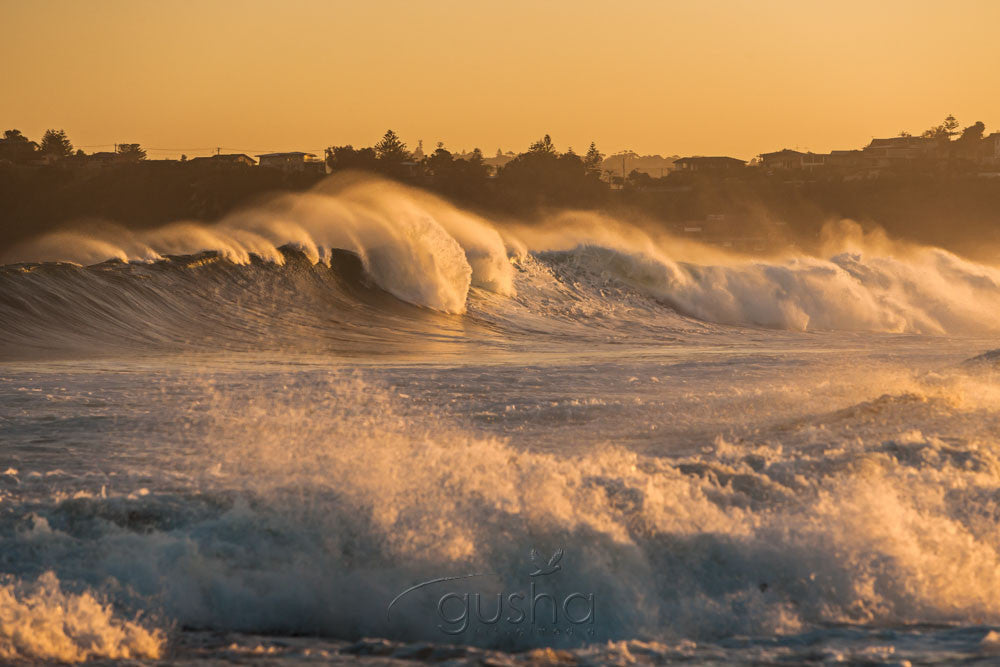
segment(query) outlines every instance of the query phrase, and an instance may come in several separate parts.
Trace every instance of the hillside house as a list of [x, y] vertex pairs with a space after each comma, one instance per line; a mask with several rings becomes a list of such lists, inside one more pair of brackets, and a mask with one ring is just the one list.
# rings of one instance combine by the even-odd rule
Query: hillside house
[[312, 153], [294, 151], [290, 152], [273, 153], [257, 155], [260, 167], [273, 168], [291, 172], [316, 170], [325, 172], [325, 162]]
[[782, 149], [782, 150], [774, 152], [760, 154], [761, 165], [766, 169], [771, 170], [794, 170], [803, 168], [803, 159], [806, 154], [799, 151], [788, 149]]
[[205, 157], [195, 157], [188, 161], [191, 163], [207, 163], [223, 165], [240, 166], [255, 166], [256, 162], [251, 156], [244, 154], [218, 154]]
[[1000, 132], [995, 132], [983, 138], [982, 156], [981, 160], [984, 164], [992, 166], [1000, 167]]
[[709, 172], [713, 173], [726, 172], [734, 172], [742, 169], [747, 165], [745, 161], [734, 158], [722, 156], [713, 157], [693, 156], [678, 159], [674, 161], [673, 165], [676, 170], [682, 172]]
[[863, 149], [864, 156], [870, 167], [879, 168], [889, 168], [913, 163], [920, 160], [931, 159], [938, 156], [941, 144], [940, 140], [932, 138], [904, 136], [888, 138], [873, 139], [870, 144]]

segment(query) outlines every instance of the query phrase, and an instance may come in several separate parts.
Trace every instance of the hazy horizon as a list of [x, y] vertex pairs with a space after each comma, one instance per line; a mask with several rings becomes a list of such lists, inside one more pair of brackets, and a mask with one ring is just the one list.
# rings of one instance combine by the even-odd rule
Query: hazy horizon
[[115, 0], [84, 5], [66, 2], [29, 3], [4, 1], [8, 36], [0, 50], [11, 67], [0, 123], [37, 138], [48, 128], [64, 128], [76, 147], [92, 152], [123, 142], [140, 142], [155, 157], [193, 156], [215, 152], [320, 151], [331, 144], [371, 145], [390, 126], [413, 148], [422, 139], [426, 150], [442, 140], [451, 150], [519, 151], [547, 132], [561, 149], [585, 150], [592, 140], [608, 154], [631, 149], [641, 154], [728, 155], [745, 159], [785, 147], [818, 152], [863, 146], [872, 138], [920, 132], [951, 113], [964, 125], [982, 120], [991, 129], [1000, 124], [1000, 93], [991, 85], [991, 32], [1000, 19], [1000, 4], [973, 1], [958, 3], [947, 15], [931, 2], [840, 3], [829, 7], [788, 2], [712, 2], [693, 7], [634, 1], [612, 12], [598, 3], [505, 4], [503, 10], [449, 2], [421, 5], [390, 2], [368, 6], [306, 1], [275, 9], [266, 3], [217, 1], [196, 5], [126, 3]]
[[[1000, 649], [1000, 156], [1000, 2], [717, 0], [689, 2], [222, 0], [0, 0], [6, 82], [0, 112], [0, 663], [135, 665], [523, 665], [996, 664]], [[161, 160], [223, 153], [313, 152], [325, 160], [296, 155]], [[690, 160], [611, 158], [621, 150]], [[498, 148], [518, 155], [490, 162]]]

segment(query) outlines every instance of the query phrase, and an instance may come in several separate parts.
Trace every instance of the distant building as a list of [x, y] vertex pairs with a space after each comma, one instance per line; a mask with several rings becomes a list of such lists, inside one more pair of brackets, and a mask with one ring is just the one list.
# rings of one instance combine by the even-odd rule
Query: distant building
[[496, 176], [499, 172], [501, 168], [516, 157], [516, 153], [512, 151], [508, 151], [504, 153], [498, 148], [494, 157], [484, 157], [484, 164], [493, 168], [493, 176]]
[[91, 154], [81, 157], [84, 161], [85, 166], [95, 168], [103, 167], [123, 162], [121, 154], [114, 152], [96, 152]]
[[291, 172], [316, 170], [325, 172], [325, 162], [312, 153], [300, 152], [285, 152], [256, 155], [259, 160], [259, 166], [278, 169]]
[[938, 153], [941, 143], [938, 139], [922, 137], [905, 136], [880, 139], [873, 139], [870, 144], [863, 149], [863, 154], [870, 167], [883, 168], [904, 165], [918, 160], [932, 158]]
[[734, 158], [722, 156], [715, 157], [694, 156], [677, 159], [672, 163], [676, 170], [683, 172], [731, 172], [743, 169], [747, 165], [745, 161]]
[[601, 173], [611, 172], [613, 174], [621, 175], [623, 171], [626, 175], [636, 171], [647, 174], [654, 178], [662, 178], [675, 169], [674, 161], [680, 156], [675, 155], [666, 157], [659, 155], [641, 155], [633, 151], [626, 151], [606, 156], [601, 165]]
[[424, 159], [425, 155], [422, 145], [422, 140], [418, 140], [418, 144], [415, 150], [413, 151], [412, 156], [413, 161], [418, 162], [423, 159]]
[[804, 170], [810, 171], [826, 166], [829, 154], [820, 154], [808, 152], [801, 157], [801, 165]]
[[833, 150], [826, 158], [826, 166], [840, 168], [855, 168], [864, 165], [864, 158], [862, 150]]
[[996, 166], [1000, 166], [1000, 132], [995, 132], [983, 138], [983, 162], [990, 165]]
[[191, 163], [208, 163], [245, 166], [255, 166], [256, 162], [251, 156], [244, 154], [219, 154], [206, 157], [195, 157], [188, 161]]
[[803, 168], [803, 159], [806, 154], [795, 150], [787, 149], [774, 152], [760, 154], [761, 164], [765, 169], [772, 170], [793, 170]]
[[802, 152], [788, 149], [784, 149], [780, 151], [760, 154], [761, 164], [767, 170], [802, 170], [806, 171], [825, 170], [833, 168], [854, 168], [862, 166], [864, 162], [862, 152], [858, 150], [836, 150], [826, 153]]

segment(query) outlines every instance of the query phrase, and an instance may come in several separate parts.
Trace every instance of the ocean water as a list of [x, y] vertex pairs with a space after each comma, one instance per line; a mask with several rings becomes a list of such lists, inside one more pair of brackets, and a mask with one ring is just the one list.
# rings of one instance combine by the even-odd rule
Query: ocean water
[[417, 191], [356, 178], [241, 212], [211, 226], [180, 223], [150, 232], [95, 226], [54, 234], [7, 252], [0, 274], [0, 653], [2, 661], [201, 664], [404, 663], [810, 663], [915, 664], [1000, 661], [1000, 270], [937, 249], [913, 247], [841, 226], [823, 253], [783, 252], [756, 258], [735, 257], [585, 212], [565, 212], [536, 227], [484, 219]]

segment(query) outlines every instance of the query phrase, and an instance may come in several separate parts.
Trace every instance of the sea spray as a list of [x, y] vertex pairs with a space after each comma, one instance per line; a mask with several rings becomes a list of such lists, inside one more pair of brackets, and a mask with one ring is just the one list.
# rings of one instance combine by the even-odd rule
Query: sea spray
[[96, 659], [159, 659], [166, 644], [166, 636], [161, 630], [116, 616], [111, 605], [101, 600], [90, 591], [74, 594], [63, 590], [55, 574], [49, 570], [33, 581], [22, 581], [8, 576], [0, 585], [0, 660], [22, 662], [49, 661], [67, 663]]

